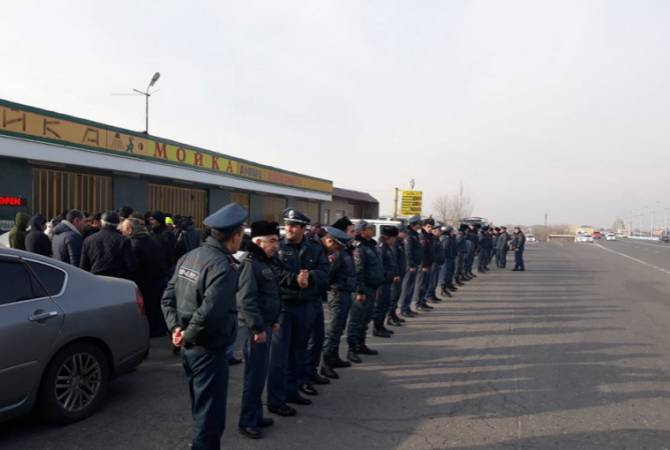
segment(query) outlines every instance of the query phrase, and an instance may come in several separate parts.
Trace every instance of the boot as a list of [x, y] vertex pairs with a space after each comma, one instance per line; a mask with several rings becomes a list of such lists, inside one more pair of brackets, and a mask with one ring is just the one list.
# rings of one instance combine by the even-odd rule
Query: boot
[[358, 354], [355, 347], [349, 347], [347, 358], [351, 363], [359, 364], [363, 362], [362, 361], [358, 355]]
[[365, 343], [361, 343], [363, 344], [359, 344], [356, 348], [355, 353], [363, 355], [378, 355], [379, 351], [367, 347]]
[[458, 286], [462, 286], [466, 285], [462, 282], [460, 275], [459, 277], [457, 277], [455, 281]]
[[401, 325], [401, 324], [406, 322], [405, 319], [402, 318], [398, 316], [395, 310], [393, 310], [391, 314], [392, 318]]
[[451, 297], [451, 293], [447, 290], [445, 285], [440, 285], [436, 290], [436, 296], [441, 300], [445, 300], [449, 297]]
[[333, 368], [333, 364], [334, 360], [333, 356], [329, 354], [323, 354], [323, 360], [320, 371], [320, 374], [324, 377], [335, 379], [340, 378]]
[[346, 368], [351, 367], [351, 363], [349, 361], [345, 361], [341, 359], [337, 353], [334, 353], [336, 354], [332, 355], [331, 366], [334, 368]]
[[452, 283], [451, 283], [446, 286], [448, 290], [452, 291], [453, 292], [457, 291], [459, 289]]
[[[390, 338], [391, 334], [387, 332], [380, 326], [376, 324], [375, 324], [373, 328], [373, 336], [378, 337], [386, 338]], [[364, 353], [359, 351], [359, 353], [365, 354]]]
[[395, 334], [393, 333], [395, 332], [385, 327], [383, 321], [382, 322], [380, 325], [381, 329], [391, 335]]
[[401, 326], [401, 323], [393, 318], [389, 313], [389, 315], [386, 320], [386, 323], [391, 326]]

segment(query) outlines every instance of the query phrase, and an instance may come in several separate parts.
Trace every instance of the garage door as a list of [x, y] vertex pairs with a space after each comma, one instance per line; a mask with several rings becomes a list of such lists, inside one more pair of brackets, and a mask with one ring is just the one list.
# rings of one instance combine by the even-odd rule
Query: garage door
[[157, 210], [175, 215], [188, 216], [193, 217], [195, 226], [202, 227], [202, 222], [206, 216], [207, 212], [207, 191], [203, 189], [197, 189], [149, 183], [149, 191], [148, 206], [151, 211]]

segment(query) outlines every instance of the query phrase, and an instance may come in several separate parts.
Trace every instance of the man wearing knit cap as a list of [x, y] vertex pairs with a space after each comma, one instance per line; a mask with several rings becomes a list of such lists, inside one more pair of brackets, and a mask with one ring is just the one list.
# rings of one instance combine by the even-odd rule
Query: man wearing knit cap
[[354, 225], [346, 216], [334, 222], [333, 227], [343, 232], [349, 239], [344, 248], [329, 257], [330, 262], [328, 300], [328, 307], [330, 320], [326, 328], [325, 338], [323, 350], [323, 360], [321, 374], [333, 378], [334, 369], [350, 367], [351, 363], [340, 358], [339, 353], [339, 348], [341, 337], [346, 327], [352, 301], [352, 295], [356, 288], [355, 272], [351, 242], [355, 234]]
[[381, 262], [376, 251], [376, 242], [373, 238], [375, 230], [374, 226], [361, 219], [356, 225], [356, 237], [353, 244], [354, 248], [353, 253], [356, 283], [355, 297], [351, 307], [347, 336], [349, 347], [348, 357], [351, 362], [356, 362], [360, 361], [359, 355], [377, 355], [377, 351], [370, 348], [365, 344], [368, 325], [372, 318], [376, 291], [383, 281], [383, 271]]

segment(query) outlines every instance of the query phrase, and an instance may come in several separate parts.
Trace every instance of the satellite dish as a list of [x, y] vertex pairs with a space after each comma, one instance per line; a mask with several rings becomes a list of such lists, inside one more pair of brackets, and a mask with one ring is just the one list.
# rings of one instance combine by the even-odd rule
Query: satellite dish
[[158, 81], [160, 77], [160, 73], [158, 72], [156, 72], [153, 76], [149, 85], [149, 87], [151, 87]]

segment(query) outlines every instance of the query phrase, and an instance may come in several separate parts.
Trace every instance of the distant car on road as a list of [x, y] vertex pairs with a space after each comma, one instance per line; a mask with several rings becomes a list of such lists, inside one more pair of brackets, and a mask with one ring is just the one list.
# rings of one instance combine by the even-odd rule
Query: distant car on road
[[614, 241], [617, 239], [615, 234], [610, 232], [607, 232], [605, 236], [606, 241]]
[[578, 233], [575, 237], [574, 243], [593, 243], [594, 241], [593, 237], [591, 234], [583, 233]]
[[601, 239], [602, 237], [602, 233], [599, 231], [594, 231], [592, 234], [593, 239]]
[[534, 235], [527, 235], [526, 237], [526, 241], [529, 243], [533, 243], [537, 242], [537, 241]]
[[34, 406], [47, 422], [64, 424], [80, 420], [90, 415], [103, 404], [112, 376], [134, 369], [141, 363], [149, 350], [149, 335], [142, 297], [134, 282], [108, 277], [96, 276], [77, 268], [46, 257], [14, 249], [0, 248], [0, 364], [0, 421], [29, 412]]

